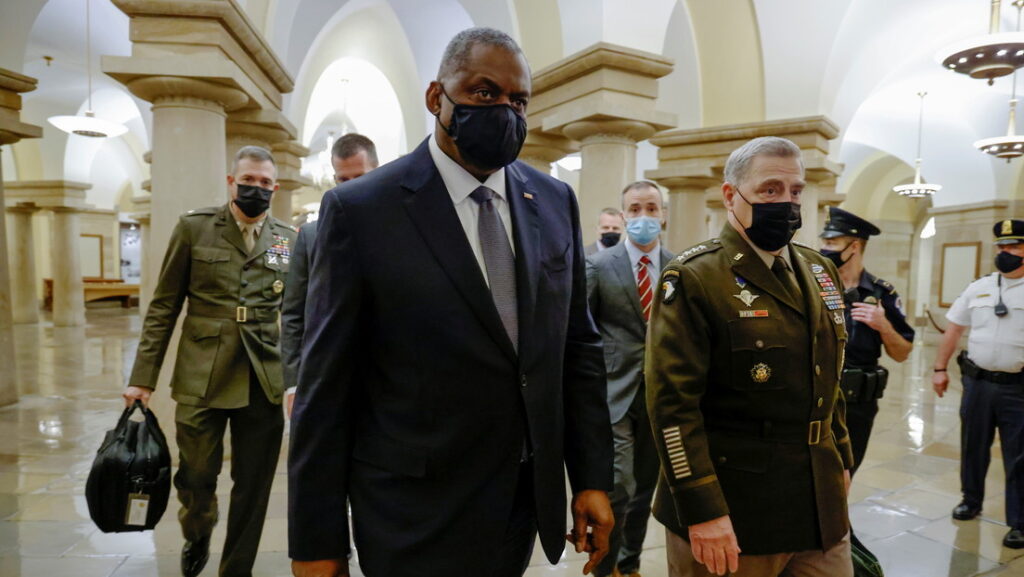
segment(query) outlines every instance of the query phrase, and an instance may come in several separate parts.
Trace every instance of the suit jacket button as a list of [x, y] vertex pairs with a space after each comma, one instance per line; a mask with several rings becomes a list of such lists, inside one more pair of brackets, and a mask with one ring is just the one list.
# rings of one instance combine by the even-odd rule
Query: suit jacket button
[[759, 339], [755, 341], [755, 348], [758, 349], [763, 349], [765, 345], [763, 340]]
[[522, 387], [526, 387], [527, 385], [527, 376], [524, 374], [522, 374], [521, 377], [521, 385]]
[[822, 407], [823, 403], [823, 398], [821, 397], [819, 397], [817, 401], [817, 405], [818, 407]]
[[821, 370], [820, 365], [815, 365], [815, 374], [820, 376], [821, 372]]
[[241, 282], [241, 286], [244, 287], [248, 286], [249, 282], [248, 280], [243, 279]]

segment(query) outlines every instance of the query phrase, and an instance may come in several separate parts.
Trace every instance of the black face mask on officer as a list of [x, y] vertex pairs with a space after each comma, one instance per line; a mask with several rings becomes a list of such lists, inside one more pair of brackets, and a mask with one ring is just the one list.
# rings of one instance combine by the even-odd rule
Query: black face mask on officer
[[995, 258], [995, 267], [1001, 272], [1007, 274], [1014, 272], [1024, 264], [1024, 257], [1019, 256], [1005, 251], [1000, 251]]
[[470, 105], [457, 103], [449, 97], [442, 85], [441, 92], [454, 106], [449, 125], [446, 128], [437, 115], [439, 124], [453, 140], [463, 158], [474, 166], [487, 170], [497, 170], [515, 161], [525, 140], [527, 131], [526, 119], [508, 104], [482, 105]]
[[789, 202], [762, 203], [754, 204], [750, 203], [736, 187], [735, 192], [752, 208], [752, 217], [751, 226], [744, 228], [748, 238], [758, 247], [765, 251], [772, 252], [780, 249], [790, 242], [795, 233], [802, 225], [802, 220], [799, 203]]
[[615, 232], [603, 232], [600, 238], [600, 242], [604, 247], [609, 248], [614, 246], [618, 244], [621, 238], [621, 233]]
[[850, 260], [850, 258], [843, 259], [842, 254], [852, 245], [852, 241], [840, 250], [820, 249], [820, 253], [834, 263], [837, 268], [840, 268]]
[[245, 184], [237, 184], [237, 195], [233, 202], [248, 218], [255, 218], [267, 211], [270, 205], [273, 190]]

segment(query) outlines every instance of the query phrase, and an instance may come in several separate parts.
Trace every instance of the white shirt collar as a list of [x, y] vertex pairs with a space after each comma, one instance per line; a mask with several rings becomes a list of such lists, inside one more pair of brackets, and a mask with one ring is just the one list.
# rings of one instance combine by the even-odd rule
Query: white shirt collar
[[472, 192], [482, 185], [492, 189], [498, 197], [507, 202], [505, 180], [505, 171], [504, 167], [493, 173], [482, 183], [440, 149], [436, 141], [436, 135], [432, 134], [429, 138], [428, 146], [430, 154], [454, 203], [459, 204], [469, 197]]
[[629, 256], [633, 270], [635, 271], [639, 262], [641, 257], [645, 255], [652, 261], [652, 266], [657, 270], [661, 270], [660, 255], [660, 241], [648, 252], [643, 251], [627, 238], [622, 241], [626, 246], [626, 249]]

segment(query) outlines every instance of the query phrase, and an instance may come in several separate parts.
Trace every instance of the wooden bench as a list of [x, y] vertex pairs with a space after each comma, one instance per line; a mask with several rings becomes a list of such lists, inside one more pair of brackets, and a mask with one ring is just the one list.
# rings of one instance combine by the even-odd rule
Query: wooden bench
[[[115, 298], [120, 299], [124, 308], [130, 308], [132, 298], [138, 298], [140, 286], [136, 284], [125, 284], [122, 279], [108, 279], [86, 278], [83, 280], [84, 298], [85, 302], [90, 302]], [[52, 311], [53, 291], [53, 279], [43, 279], [44, 285], [44, 308]]]

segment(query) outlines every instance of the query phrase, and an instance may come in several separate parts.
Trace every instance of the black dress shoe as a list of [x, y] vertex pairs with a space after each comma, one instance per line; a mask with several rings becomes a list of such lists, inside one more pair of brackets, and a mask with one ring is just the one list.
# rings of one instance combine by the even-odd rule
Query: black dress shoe
[[971, 520], [978, 516], [981, 512], [981, 506], [974, 506], [970, 505], [965, 502], [962, 502], [953, 509], [952, 516], [954, 519], [961, 520]]
[[1011, 529], [1005, 536], [1002, 543], [1005, 548], [1018, 549], [1024, 548], [1024, 532], [1020, 529]]
[[197, 577], [201, 572], [205, 566], [209, 558], [209, 553], [210, 537], [208, 536], [195, 541], [186, 541], [181, 554], [181, 568], [183, 577]]

